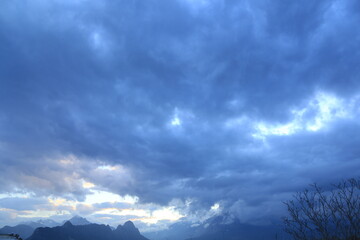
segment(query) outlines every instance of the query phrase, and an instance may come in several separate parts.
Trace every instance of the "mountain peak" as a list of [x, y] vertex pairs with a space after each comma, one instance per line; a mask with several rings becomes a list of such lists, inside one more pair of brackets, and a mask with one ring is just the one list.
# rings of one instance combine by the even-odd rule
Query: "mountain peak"
[[125, 222], [123, 226], [124, 228], [129, 230], [136, 229], [137, 229], [132, 221], [129, 221]]
[[63, 225], [63, 227], [71, 227], [74, 225], [70, 222], [72, 221], [67, 220], [69, 221], [66, 221]]
[[119, 225], [114, 232], [118, 239], [122, 239], [141, 240], [148, 240], [148, 239], [141, 235], [140, 231], [135, 226], [133, 222], [129, 221], [128, 221], [123, 224], [124, 225]]
[[91, 224], [87, 219], [77, 215], [73, 216], [71, 219], [67, 220], [69, 221], [74, 225], [86, 225]]

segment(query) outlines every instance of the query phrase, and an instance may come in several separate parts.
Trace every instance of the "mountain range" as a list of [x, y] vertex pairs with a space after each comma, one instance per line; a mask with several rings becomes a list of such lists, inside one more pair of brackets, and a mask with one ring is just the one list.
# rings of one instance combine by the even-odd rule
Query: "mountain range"
[[[32, 235], [36, 228], [54, 227], [59, 226], [65, 223], [66, 222], [65, 220], [62, 224], [55, 221], [51, 219], [41, 219], [37, 221], [35, 221], [23, 222], [15, 226], [4, 226], [4, 227], [0, 229], [0, 234], [16, 233], [20, 235], [23, 239], [26, 239]], [[83, 225], [92, 224], [88, 220], [79, 216], [75, 216], [68, 220], [68, 221], [74, 225]]]
[[99, 240], [97, 239], [106, 240], [172, 240], [258, 240], [269, 239], [286, 240], [290, 237], [283, 233], [280, 224], [260, 225], [254, 225], [243, 223], [238, 219], [226, 214], [210, 218], [202, 223], [193, 224], [193, 223], [183, 220], [171, 225], [168, 229], [154, 232], [145, 232], [144, 237], [130, 220], [123, 225], [119, 225], [116, 229], [107, 225], [90, 223], [88, 220], [79, 216], [76, 216], [63, 223], [62, 225], [51, 220], [41, 220], [34, 222], [23, 223], [13, 227], [6, 226], [0, 230], [0, 233], [18, 233], [23, 239], [32, 240], [45, 240], [49, 239], [56, 240]]
[[55, 240], [67, 240], [71, 239], [78, 240], [115, 240], [113, 239], [122, 240], [149, 240], [141, 235], [138, 229], [134, 225], [131, 221], [126, 222], [123, 226], [119, 225], [115, 230], [112, 230], [110, 226], [106, 225], [98, 224], [74, 225], [68, 220], [64, 225], [56, 227], [50, 228], [37, 228], [31, 236], [26, 240], [46, 240], [50, 239]]

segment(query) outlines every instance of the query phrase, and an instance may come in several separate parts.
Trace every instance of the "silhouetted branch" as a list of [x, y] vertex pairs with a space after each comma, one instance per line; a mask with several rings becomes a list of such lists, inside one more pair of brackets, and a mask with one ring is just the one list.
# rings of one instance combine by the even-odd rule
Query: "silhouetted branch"
[[289, 216], [284, 218], [285, 231], [291, 235], [296, 240], [313, 240], [317, 239], [328, 240], [360, 240], [360, 179], [349, 179], [332, 186], [332, 191], [325, 191], [316, 184], [310, 185], [310, 190], [306, 189], [304, 191], [296, 193], [293, 200], [288, 201], [284, 203], [287, 207]]

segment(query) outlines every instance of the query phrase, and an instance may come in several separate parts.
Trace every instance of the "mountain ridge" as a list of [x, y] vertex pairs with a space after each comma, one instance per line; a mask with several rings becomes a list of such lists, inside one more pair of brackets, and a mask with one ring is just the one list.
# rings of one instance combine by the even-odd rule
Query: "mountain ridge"
[[76, 240], [96, 240], [100, 239], [105, 240], [112, 240], [116, 239], [121, 240], [150, 240], [145, 237], [141, 235], [139, 231], [131, 221], [126, 222], [123, 226], [121, 224], [114, 230], [108, 225], [92, 223], [84, 225], [74, 225], [69, 219], [61, 226], [50, 228], [49, 227], [43, 228], [37, 228], [31, 236], [26, 240], [45, 240], [49, 239], [56, 240], [67, 240], [71, 239]]

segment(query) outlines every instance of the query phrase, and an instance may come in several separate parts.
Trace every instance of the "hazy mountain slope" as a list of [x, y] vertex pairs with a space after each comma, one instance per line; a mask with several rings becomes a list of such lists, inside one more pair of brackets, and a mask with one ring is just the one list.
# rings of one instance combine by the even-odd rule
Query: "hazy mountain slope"
[[41, 219], [35, 222], [43, 225], [46, 227], [54, 227], [62, 225], [60, 223], [55, 221], [51, 219]]
[[207, 220], [201, 224], [195, 226], [189, 222], [184, 221], [173, 224], [168, 229], [156, 232], [145, 233], [144, 235], [152, 240], [203, 240], [262, 240], [267, 239], [269, 240], [277, 238], [283, 240], [287, 239], [280, 226], [275, 224], [262, 226], [242, 223], [236, 218], [228, 214], [217, 216]]
[[189, 238], [186, 239], [191, 240], [251, 240], [261, 240], [268, 239], [266, 240], [277, 239], [288, 239], [286, 235], [282, 230], [281, 226], [273, 224], [271, 225], [254, 225], [242, 223], [237, 219], [235, 219], [231, 222], [224, 222], [219, 219], [214, 219], [211, 223], [207, 223], [207, 229], [202, 235]]
[[39, 219], [41, 220], [25, 222], [21, 223], [22, 224], [27, 225], [33, 228], [34, 230], [39, 227], [53, 227], [63, 225], [51, 219]]
[[181, 221], [171, 225], [168, 229], [152, 232], [147, 232], [143, 235], [152, 240], [184, 240], [184, 239], [196, 236], [200, 236], [201, 234], [205, 233], [205, 230], [204, 225], [198, 225], [194, 226], [191, 222], [185, 221]]
[[30, 226], [24, 224], [20, 224], [12, 227], [8, 226], [6, 226], [0, 229], [0, 234], [8, 234], [12, 233], [19, 234], [21, 238], [23, 238], [24, 239], [30, 237], [34, 230], [35, 229]]

